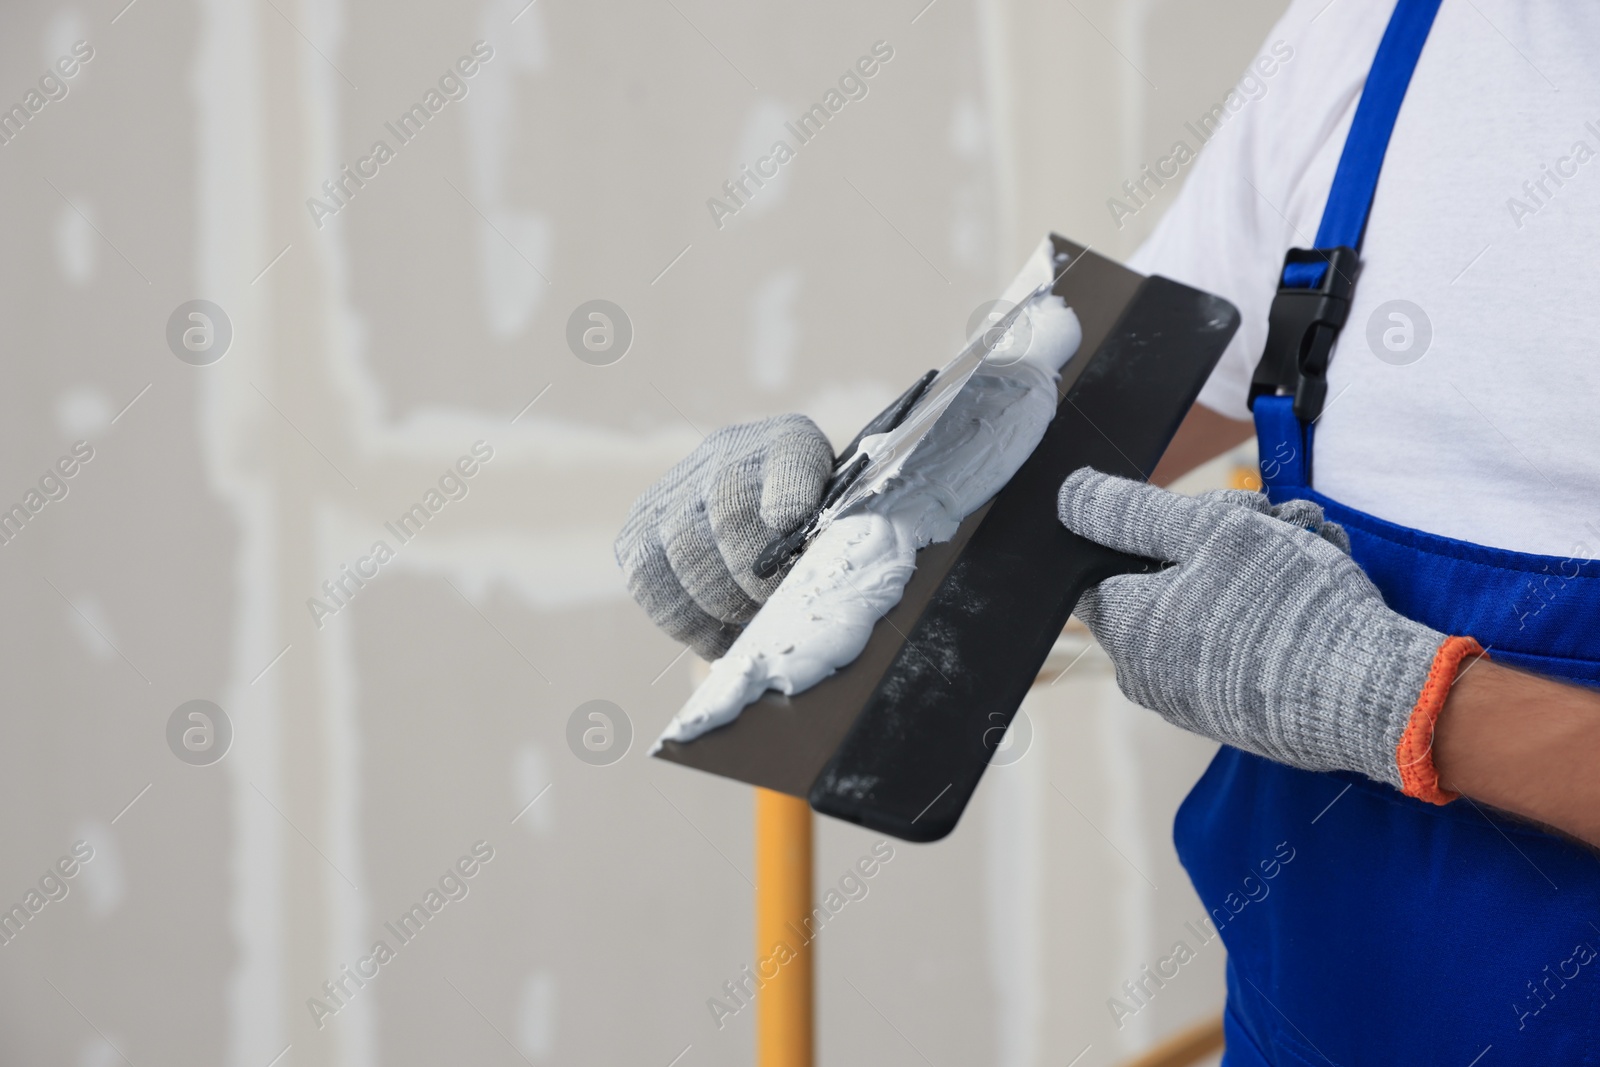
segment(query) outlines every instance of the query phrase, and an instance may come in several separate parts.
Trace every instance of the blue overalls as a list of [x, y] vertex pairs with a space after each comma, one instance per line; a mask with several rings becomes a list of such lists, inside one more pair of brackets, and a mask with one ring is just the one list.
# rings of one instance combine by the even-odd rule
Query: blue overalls
[[[1583, 847], [1496, 814], [1466, 798], [1438, 807], [1357, 775], [1306, 772], [1224, 746], [1177, 813], [1175, 835], [1180, 857], [1228, 948], [1227, 1067], [1436, 1064], [1464, 1067], [1600, 1064], [1600, 857]], [[1600, 562], [1500, 551], [1399, 526], [1341, 505], [1311, 489], [1313, 423], [1326, 391], [1326, 363], [1355, 282], [1356, 256], [1389, 134], [1440, 0], [1399, 0], [1365, 85], [1313, 249], [1289, 252], [1252, 394], [1265, 485], [1272, 500], [1311, 499], [1349, 531], [1353, 554], [1395, 611], [1452, 635], [1474, 636], [1501, 663], [1582, 683], [1600, 684]]]

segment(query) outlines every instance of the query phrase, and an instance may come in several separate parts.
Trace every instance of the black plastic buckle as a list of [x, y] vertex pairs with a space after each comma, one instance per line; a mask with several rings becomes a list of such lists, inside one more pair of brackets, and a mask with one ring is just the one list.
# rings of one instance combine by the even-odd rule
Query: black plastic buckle
[[[1269, 329], [1265, 348], [1252, 379], [1248, 403], [1263, 395], [1293, 395], [1295, 416], [1303, 423], [1310, 423], [1321, 414], [1327, 393], [1326, 373], [1333, 344], [1346, 321], [1361, 260], [1355, 250], [1342, 246], [1329, 249], [1292, 248], [1286, 253], [1280, 285], [1269, 312]], [[1319, 264], [1326, 265], [1317, 284], [1311, 287], [1283, 284], [1292, 267], [1299, 267], [1301, 274]]]

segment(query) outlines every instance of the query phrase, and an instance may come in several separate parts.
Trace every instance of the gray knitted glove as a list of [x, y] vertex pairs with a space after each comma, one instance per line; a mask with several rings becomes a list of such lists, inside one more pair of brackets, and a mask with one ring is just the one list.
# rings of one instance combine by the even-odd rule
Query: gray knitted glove
[[756, 578], [751, 568], [756, 558], [772, 539], [796, 527], [820, 501], [835, 459], [827, 437], [804, 415], [785, 415], [717, 430], [634, 502], [614, 548], [631, 592], [658, 626], [708, 660], [720, 657], [780, 582], [788, 567], [767, 579]]
[[1084, 468], [1065, 480], [1059, 495], [1059, 518], [1074, 533], [1118, 550], [1176, 564], [1154, 573], [1113, 576], [1080, 597], [1076, 610], [1114, 663], [1118, 684], [1128, 698], [1187, 730], [1305, 770], [1352, 770], [1415, 794], [1410, 767], [1404, 784], [1396, 755], [1447, 636], [1393, 612], [1349, 553], [1348, 536], [1310, 501], [1292, 501], [1273, 508], [1262, 494], [1231, 489], [1192, 498]]

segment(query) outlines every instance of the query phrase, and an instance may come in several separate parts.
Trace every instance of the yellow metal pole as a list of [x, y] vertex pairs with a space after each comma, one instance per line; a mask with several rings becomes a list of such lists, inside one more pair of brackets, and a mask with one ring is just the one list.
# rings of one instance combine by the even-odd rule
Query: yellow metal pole
[[756, 873], [755, 930], [756, 968], [764, 983], [756, 999], [756, 1067], [814, 1067], [814, 1025], [813, 948], [806, 940], [805, 920], [810, 916], [812, 905], [812, 813], [804, 799], [758, 788], [756, 792]]

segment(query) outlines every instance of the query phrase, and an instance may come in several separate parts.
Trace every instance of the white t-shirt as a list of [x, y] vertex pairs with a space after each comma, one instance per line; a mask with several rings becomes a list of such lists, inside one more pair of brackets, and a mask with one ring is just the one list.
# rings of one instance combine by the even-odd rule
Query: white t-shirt
[[[1314, 486], [1336, 500], [1393, 522], [1484, 545], [1556, 556], [1600, 557], [1600, 138], [1600, 7], [1560, 0], [1444, 0], [1418, 64], [1390, 142], [1368, 225], [1353, 305], [1331, 362], [1327, 405], [1315, 435]], [[1248, 385], [1266, 337], [1268, 311], [1286, 248], [1313, 246], [1331, 180], [1372, 59], [1393, 7], [1392, 0], [1296, 0], [1261, 52], [1294, 51], [1209, 140], [1176, 200], [1131, 264], [1222, 295], [1239, 306], [1243, 324], [1200, 398], [1209, 408], [1245, 419]], [[1376, 349], [1369, 341], [1369, 323], [1382, 304], [1406, 300], [1423, 310], [1433, 336], [1422, 358], [1410, 363], [1425, 330], [1416, 322], [1408, 340], [1404, 320], [1378, 316]]]

